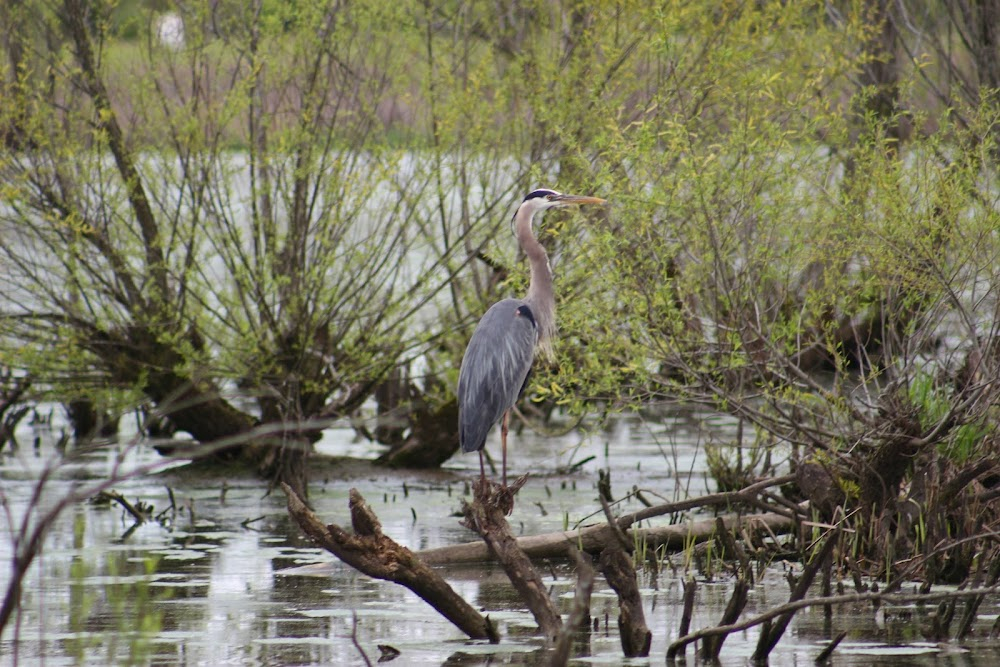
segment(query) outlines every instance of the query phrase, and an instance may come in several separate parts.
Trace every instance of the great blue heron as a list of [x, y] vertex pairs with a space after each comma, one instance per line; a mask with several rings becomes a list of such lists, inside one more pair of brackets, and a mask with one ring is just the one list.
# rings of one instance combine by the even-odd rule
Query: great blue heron
[[501, 419], [503, 484], [506, 489], [506, 442], [508, 431], [509, 412], [525, 388], [537, 345], [547, 357], [551, 355], [552, 338], [555, 334], [555, 303], [552, 274], [546, 251], [534, 236], [532, 227], [535, 214], [551, 208], [585, 204], [604, 204], [605, 200], [595, 197], [562, 194], [551, 189], [538, 189], [528, 194], [520, 205], [513, 218], [515, 235], [530, 264], [530, 283], [525, 299], [506, 298], [490, 307], [477, 325], [462, 360], [458, 389], [460, 442], [463, 452], [479, 451], [481, 478], [485, 480], [483, 450], [489, 430]]

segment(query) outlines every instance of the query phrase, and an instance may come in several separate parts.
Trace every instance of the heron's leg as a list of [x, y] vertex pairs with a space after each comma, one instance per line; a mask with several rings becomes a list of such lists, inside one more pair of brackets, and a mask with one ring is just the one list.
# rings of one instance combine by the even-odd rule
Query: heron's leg
[[485, 476], [484, 457], [484, 453], [481, 448], [479, 451], [479, 456], [481, 471], [481, 482], [484, 487], [485, 485]]
[[507, 440], [508, 430], [509, 410], [504, 412], [501, 427], [502, 451], [502, 465], [503, 487], [507, 488], [507, 474], [506, 470], [507, 460]]

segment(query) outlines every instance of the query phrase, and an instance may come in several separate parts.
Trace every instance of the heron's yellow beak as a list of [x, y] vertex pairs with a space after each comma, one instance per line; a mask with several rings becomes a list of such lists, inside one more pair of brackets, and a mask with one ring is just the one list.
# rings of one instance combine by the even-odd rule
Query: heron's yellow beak
[[564, 194], [560, 194], [552, 197], [552, 200], [557, 202], [562, 205], [574, 205], [597, 204], [605, 204], [606, 200], [601, 198], [589, 196], [583, 196]]

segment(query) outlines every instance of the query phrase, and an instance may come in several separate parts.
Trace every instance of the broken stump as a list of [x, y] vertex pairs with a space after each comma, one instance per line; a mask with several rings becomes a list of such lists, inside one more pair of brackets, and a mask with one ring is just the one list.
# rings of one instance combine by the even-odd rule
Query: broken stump
[[526, 474], [507, 487], [483, 478], [473, 483], [473, 503], [463, 502], [463, 525], [480, 535], [492, 556], [501, 564], [518, 593], [533, 615], [547, 642], [554, 643], [562, 628], [562, 620], [540, 576], [531, 563], [530, 559], [519, 546], [505, 518], [513, 508], [514, 497], [527, 480]]

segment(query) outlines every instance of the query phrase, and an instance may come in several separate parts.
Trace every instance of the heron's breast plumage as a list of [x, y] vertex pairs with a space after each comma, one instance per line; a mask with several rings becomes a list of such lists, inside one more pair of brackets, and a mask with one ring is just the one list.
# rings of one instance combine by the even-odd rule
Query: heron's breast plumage
[[489, 431], [517, 401], [531, 367], [538, 336], [538, 327], [530, 306], [520, 299], [506, 299], [493, 305], [479, 322], [467, 348], [462, 362], [458, 389], [460, 440], [463, 451], [469, 452], [481, 449], [484, 445]]

